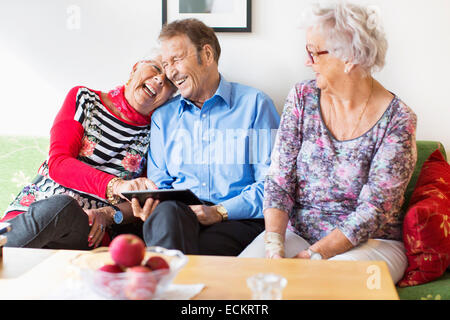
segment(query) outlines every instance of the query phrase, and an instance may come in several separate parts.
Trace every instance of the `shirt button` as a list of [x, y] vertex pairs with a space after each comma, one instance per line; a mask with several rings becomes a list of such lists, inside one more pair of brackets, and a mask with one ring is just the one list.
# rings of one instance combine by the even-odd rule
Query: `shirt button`
[[201, 185], [205, 187], [206, 185], [206, 183], [201, 183], [203, 184]]
[[205, 117], [208, 115], [204, 114], [202, 116], [203, 118], [207, 118]]

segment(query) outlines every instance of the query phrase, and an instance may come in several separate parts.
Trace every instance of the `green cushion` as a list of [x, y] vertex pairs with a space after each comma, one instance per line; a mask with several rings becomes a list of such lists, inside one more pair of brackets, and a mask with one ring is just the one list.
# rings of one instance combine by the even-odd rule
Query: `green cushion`
[[416, 286], [401, 288], [397, 288], [398, 294], [401, 300], [450, 300], [450, 272], [446, 272], [442, 277], [436, 280], [426, 284]]
[[49, 137], [38, 137], [0, 136], [0, 148], [3, 152], [0, 156], [0, 184], [2, 192], [0, 192], [0, 219], [4, 216], [5, 210], [21, 189], [35, 177], [38, 169], [48, 155]]

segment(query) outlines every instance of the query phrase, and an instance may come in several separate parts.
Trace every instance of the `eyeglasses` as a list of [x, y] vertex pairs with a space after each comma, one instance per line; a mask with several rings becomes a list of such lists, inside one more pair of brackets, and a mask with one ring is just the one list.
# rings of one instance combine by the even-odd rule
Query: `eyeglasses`
[[322, 55], [330, 53], [328, 52], [330, 51], [325, 51], [313, 52], [308, 49], [308, 46], [306, 46], [306, 50], [310, 59], [310, 60], [313, 64], [316, 63], [314, 59], [314, 57], [315, 57]]

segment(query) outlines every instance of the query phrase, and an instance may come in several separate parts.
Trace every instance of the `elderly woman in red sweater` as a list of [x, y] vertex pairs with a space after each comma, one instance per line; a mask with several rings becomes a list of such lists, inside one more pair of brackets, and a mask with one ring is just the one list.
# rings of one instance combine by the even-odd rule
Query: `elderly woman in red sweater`
[[41, 166], [35, 179], [21, 191], [8, 208], [5, 217], [0, 221], [8, 221], [13, 229], [8, 234], [7, 246], [18, 247], [88, 249], [99, 245], [122, 226], [137, 221], [128, 202], [119, 202], [122, 191], [156, 188], [153, 182], [145, 177], [146, 157], [149, 147], [150, 120], [152, 112], [166, 102], [175, 93], [175, 87], [166, 78], [158, 55], [154, 59], [140, 61], [134, 65], [128, 83], [105, 93], [80, 86], [71, 89], [54, 121], [51, 131], [49, 157]]

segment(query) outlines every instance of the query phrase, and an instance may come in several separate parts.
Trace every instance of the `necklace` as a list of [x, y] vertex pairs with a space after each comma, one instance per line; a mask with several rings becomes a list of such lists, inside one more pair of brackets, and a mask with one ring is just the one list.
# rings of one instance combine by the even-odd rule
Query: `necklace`
[[[372, 77], [371, 86], [371, 90], [367, 100], [364, 107], [361, 112], [359, 116], [358, 120], [355, 125], [350, 136], [350, 138], [353, 138], [355, 132], [358, 127], [367, 108], [373, 92], [374, 80]], [[335, 113], [336, 112], [335, 109], [332, 99], [330, 99], [334, 115], [334, 118], [336, 118]], [[330, 124], [331, 122], [331, 116], [330, 118]], [[339, 140], [344, 140], [343, 138]]]

